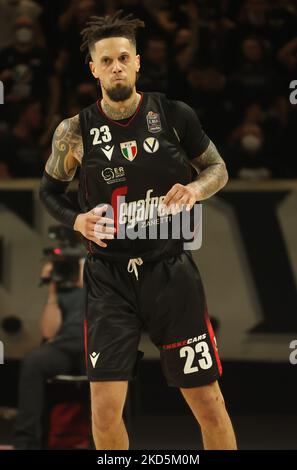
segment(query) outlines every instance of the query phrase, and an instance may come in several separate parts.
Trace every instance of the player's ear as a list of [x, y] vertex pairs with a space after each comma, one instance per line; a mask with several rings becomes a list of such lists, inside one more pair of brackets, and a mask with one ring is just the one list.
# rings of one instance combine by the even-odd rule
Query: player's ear
[[89, 63], [89, 67], [93, 76], [98, 79], [99, 78], [96, 69], [94, 62], [90, 61]]
[[136, 71], [139, 72], [140, 68], [140, 56], [139, 54], [135, 56], [136, 62]]

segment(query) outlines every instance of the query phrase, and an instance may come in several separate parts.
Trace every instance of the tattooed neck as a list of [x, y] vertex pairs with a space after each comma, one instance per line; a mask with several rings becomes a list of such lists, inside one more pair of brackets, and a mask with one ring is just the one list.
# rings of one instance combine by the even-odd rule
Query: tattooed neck
[[103, 99], [101, 101], [101, 105], [104, 112], [110, 119], [115, 120], [119, 120], [123, 119], [128, 118], [134, 114], [138, 106], [141, 96], [137, 94], [134, 100], [126, 107], [119, 108], [115, 108], [111, 106]]

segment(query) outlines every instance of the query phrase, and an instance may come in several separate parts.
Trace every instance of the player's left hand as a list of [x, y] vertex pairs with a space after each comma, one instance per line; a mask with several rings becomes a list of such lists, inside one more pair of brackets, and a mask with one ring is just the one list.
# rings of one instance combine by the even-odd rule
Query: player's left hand
[[194, 190], [190, 185], [184, 185], [177, 183], [169, 190], [164, 199], [163, 203], [168, 209], [169, 213], [176, 214], [181, 211], [185, 208], [188, 211], [190, 211], [196, 201], [196, 195]]

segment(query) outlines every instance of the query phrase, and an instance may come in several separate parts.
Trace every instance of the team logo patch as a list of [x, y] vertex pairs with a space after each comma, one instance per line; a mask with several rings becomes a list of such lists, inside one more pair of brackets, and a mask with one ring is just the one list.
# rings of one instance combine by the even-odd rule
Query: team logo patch
[[156, 138], [152, 137], [147, 137], [143, 143], [143, 147], [146, 152], [151, 153], [155, 153], [159, 148], [159, 142]]
[[146, 117], [148, 130], [149, 132], [154, 133], [160, 132], [162, 129], [161, 123], [160, 116], [159, 114], [152, 111], [149, 111], [149, 112]]
[[111, 168], [109, 167], [104, 169], [101, 173], [102, 176], [104, 180], [107, 184], [111, 184], [124, 181], [126, 180], [124, 168], [123, 167], [119, 167]]
[[136, 157], [137, 153], [137, 145], [136, 140], [128, 142], [120, 143], [120, 146], [122, 154], [127, 160], [131, 161]]

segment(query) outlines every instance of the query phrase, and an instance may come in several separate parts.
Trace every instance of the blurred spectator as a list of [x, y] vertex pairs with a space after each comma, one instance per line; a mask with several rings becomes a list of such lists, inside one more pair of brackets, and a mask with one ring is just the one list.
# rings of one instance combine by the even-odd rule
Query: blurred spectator
[[271, 41], [275, 50], [284, 45], [289, 41], [296, 35], [297, 27], [297, 7], [296, 0], [273, 0], [268, 3], [269, 7], [267, 17], [267, 21], [269, 28]]
[[142, 59], [140, 75], [137, 85], [139, 90], [150, 92], [156, 91], [167, 94], [168, 97], [176, 97], [176, 99], [181, 99], [187, 96], [187, 84], [185, 76], [181, 73], [176, 65], [172, 63], [168, 56], [168, 46], [166, 40], [161, 37], [153, 37], [153, 36], [148, 39]]
[[142, 53], [144, 45], [146, 41], [150, 35], [155, 35], [162, 34], [162, 29], [158, 23], [156, 19], [156, 15], [160, 7], [161, 2], [156, 2], [152, 9], [146, 2], [146, 0], [107, 0], [106, 5], [106, 13], [114, 13], [118, 10], [123, 10], [123, 14], [132, 14], [136, 17], [141, 18], [145, 23], [145, 28], [140, 28], [137, 33], [137, 43], [138, 53]]
[[261, 38], [250, 36], [243, 40], [241, 47], [241, 52], [240, 65], [232, 78], [233, 98], [238, 106], [243, 106], [256, 101], [267, 107], [271, 104], [279, 90], [279, 78], [276, 70], [271, 64], [269, 52], [265, 47], [265, 43]]
[[236, 122], [235, 108], [233, 103], [229, 96], [230, 94], [227, 89], [226, 77], [219, 70], [214, 67], [209, 67], [201, 68], [193, 67], [187, 75], [189, 90], [186, 102], [194, 108], [203, 122], [203, 126], [211, 137], [218, 145], [222, 145], [226, 136], [230, 133]]
[[14, 30], [13, 32], [15, 13], [14, 5], [16, 0], [0, 0], [0, 9], [1, 13], [0, 18], [0, 50], [11, 45], [14, 39]]
[[80, 53], [81, 37], [80, 32], [85, 26], [86, 21], [93, 15], [105, 13], [103, 4], [98, 5], [94, 0], [72, 0], [69, 5], [66, 11], [60, 16], [58, 21], [59, 27], [63, 40], [59, 54], [55, 65], [57, 71], [62, 77], [64, 81], [64, 85], [65, 89], [73, 88], [83, 81], [87, 80], [94, 81], [88, 67], [84, 62], [84, 55]]
[[96, 13], [96, 6], [94, 0], [71, 0], [68, 7], [63, 14], [59, 17], [59, 26], [60, 30], [64, 33], [69, 31], [71, 27], [79, 25], [79, 26], [83, 27], [85, 23], [89, 18], [91, 16]]
[[139, 77], [138, 85], [141, 90], [148, 91], [153, 91], [157, 89], [163, 93], [167, 92], [168, 84], [168, 50], [166, 40], [161, 37], [153, 37], [153, 36], [148, 39], [142, 59], [140, 78]]
[[17, 16], [21, 16], [23, 15], [28, 16], [33, 20], [38, 20], [36, 19], [40, 16], [42, 9], [43, 8], [39, 5], [33, 0], [19, 0], [15, 2], [16, 17]]
[[255, 103], [246, 108], [244, 118], [242, 122], [231, 134], [225, 154], [226, 161], [229, 173], [231, 177], [246, 179], [266, 179], [272, 177], [278, 176], [279, 163], [276, 159], [280, 158], [276, 151], [276, 146], [280, 132], [280, 128], [279, 124], [271, 115], [267, 114], [259, 104]]
[[238, 37], [239, 40], [248, 34], [256, 34], [261, 36], [269, 42], [271, 49], [275, 50], [282, 46], [296, 34], [296, 15], [288, 9], [285, 3], [281, 0], [245, 0], [238, 18], [239, 22]]
[[239, 18], [240, 24], [247, 30], [244, 32], [250, 32], [248, 33], [254, 32], [259, 34], [260, 30], [265, 31], [267, 26], [267, 15], [269, 7], [267, 0], [245, 0], [242, 7]]
[[[183, 100], [196, 109], [207, 132], [230, 155], [237, 145], [242, 154], [240, 139], [227, 139], [239, 127], [244, 134], [252, 107], [261, 108], [261, 119], [252, 123], [253, 138], [246, 138], [243, 142], [262, 141], [258, 151], [253, 151], [254, 160], [259, 162], [259, 155], [269, 151], [271, 176], [290, 177], [295, 172], [292, 159], [272, 157], [278, 151], [282, 153], [283, 145], [293, 145], [289, 132], [293, 132], [296, 112], [289, 107], [289, 82], [297, 78], [297, 0], [218, 0], [211, 2], [204, 0], [80, 0], [0, 0], [0, 78], [4, 83], [5, 104], [0, 106], [0, 137], [9, 128], [9, 120], [13, 122], [13, 129], [6, 138], [10, 143], [15, 128], [14, 103], [31, 96], [42, 105], [42, 112], [47, 114], [40, 124], [44, 127], [38, 131], [37, 146], [41, 150], [42, 158], [50, 143], [53, 128], [58, 119], [76, 114], [84, 107], [98, 98], [98, 88], [80, 51], [81, 38], [80, 33], [91, 15], [112, 14], [119, 9], [123, 9], [125, 14], [131, 13], [145, 21], [147, 27], [139, 32], [138, 51], [141, 55], [141, 69], [137, 86], [139, 90], [164, 92], [172, 99]], [[3, 156], [0, 165], [0, 178], [16, 174]], [[266, 143], [271, 140], [274, 146], [272, 154]], [[269, 131], [274, 134], [268, 139]], [[1, 51], [1, 46], [8, 46]]]
[[144, 4], [148, 11], [150, 11], [154, 19], [158, 29], [158, 34], [171, 35], [175, 33], [178, 27], [178, 23], [173, 19], [172, 10], [172, 4], [166, 0], [143, 0]]
[[[1, 13], [0, 18], [0, 50], [11, 45], [14, 40], [14, 22], [16, 17], [25, 15], [29, 17], [36, 22], [42, 10], [41, 6], [37, 5], [34, 1], [30, 0], [0, 0], [0, 9]], [[41, 30], [39, 28], [39, 34], [42, 36]]]
[[26, 16], [19, 16], [15, 22], [15, 27], [14, 44], [10, 47], [3, 50], [0, 54], [0, 80], [4, 83], [5, 93], [5, 104], [13, 103], [23, 99], [32, 97], [43, 104], [49, 119], [57, 111], [59, 104], [59, 82], [53, 71], [52, 65], [47, 49], [36, 46], [36, 25], [30, 17]]
[[[80, 272], [74, 286], [60, 288], [59, 283], [51, 279], [55, 266], [55, 262], [47, 261], [42, 268], [41, 278], [48, 285], [47, 299], [42, 312], [40, 324], [43, 343], [27, 354], [22, 360], [18, 394], [18, 414], [15, 427], [14, 448], [18, 450], [41, 449], [43, 443], [42, 420], [47, 402], [45, 385], [47, 379], [59, 374], [83, 374], [85, 370], [83, 347], [83, 325], [84, 295], [82, 277], [83, 260], [80, 260]], [[76, 271], [73, 265], [77, 263], [72, 259], [71, 264], [66, 258], [64, 271], [59, 272], [65, 276], [66, 268], [72, 267], [73, 275]]]
[[187, 19], [187, 26], [179, 28], [175, 35], [174, 45], [175, 47], [175, 62], [178, 66], [179, 70], [183, 72], [187, 72], [193, 63], [196, 52], [197, 54], [198, 38], [198, 27], [199, 21], [198, 10], [196, 4], [192, 1], [188, 1], [187, 3], [182, 5], [180, 8], [185, 14]]
[[63, 36], [60, 32], [58, 24], [58, 19], [60, 16], [66, 9], [69, 3], [69, 0], [59, 0], [58, 2], [54, 2], [51, 0], [34, 0], [42, 7], [42, 11], [39, 20], [43, 33], [47, 41], [47, 47], [50, 48], [52, 58], [55, 59], [61, 48], [61, 44], [63, 40]]
[[289, 82], [297, 77], [297, 35], [296, 37], [284, 45], [278, 52], [277, 57], [282, 66], [282, 70], [285, 74], [287, 83]]
[[272, 175], [269, 161], [265, 153], [264, 148], [265, 142], [263, 132], [260, 126], [253, 124], [242, 124], [235, 132], [233, 138], [233, 143], [231, 147], [231, 155], [230, 164], [228, 168], [230, 176], [234, 177], [238, 177], [242, 179], [269, 179]]
[[16, 121], [11, 131], [4, 135], [0, 141], [1, 149], [2, 177], [41, 177], [44, 165], [43, 150], [37, 139], [41, 129], [42, 120], [41, 111], [41, 103], [35, 100], [27, 99], [14, 106]]
[[65, 114], [70, 117], [75, 115], [79, 113], [83, 108], [88, 106], [93, 103], [98, 99], [98, 90], [96, 84], [88, 82], [84, 82], [79, 84], [69, 98], [67, 110]]

